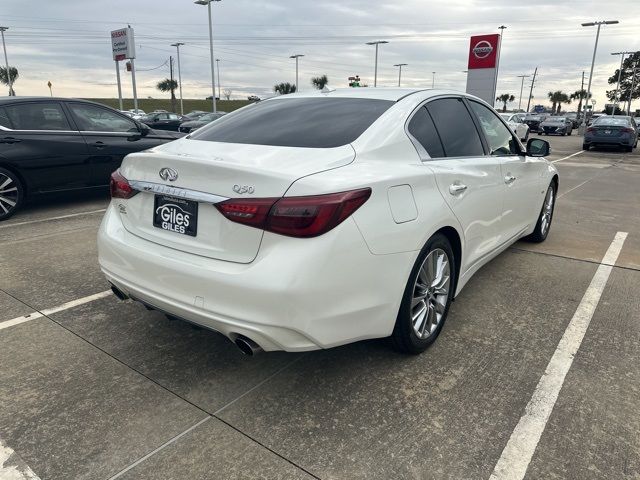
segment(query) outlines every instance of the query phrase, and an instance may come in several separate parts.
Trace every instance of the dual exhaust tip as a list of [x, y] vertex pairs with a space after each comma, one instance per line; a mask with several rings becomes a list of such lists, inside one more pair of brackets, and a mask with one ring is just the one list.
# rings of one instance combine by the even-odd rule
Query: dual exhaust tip
[[[263, 350], [257, 343], [247, 337], [239, 335], [235, 338], [234, 343], [243, 354], [248, 356], [252, 356], [262, 352]], [[113, 285], [111, 285], [111, 289], [113, 293], [119, 300], [124, 301], [130, 298], [129, 296]], [[145, 304], [144, 304], [149, 310], [151, 308]]]

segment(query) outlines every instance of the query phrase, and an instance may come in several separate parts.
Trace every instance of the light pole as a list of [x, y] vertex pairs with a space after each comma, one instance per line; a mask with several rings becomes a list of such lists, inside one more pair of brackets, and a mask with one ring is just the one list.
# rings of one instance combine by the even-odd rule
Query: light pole
[[[495, 83], [494, 87], [497, 92], [497, 87], [498, 75], [500, 63], [501, 53], [503, 41], [504, 34], [504, 30], [508, 28], [504, 24], [497, 28], [501, 31], [500, 36], [498, 50], [496, 65], [495, 82]], [[494, 93], [495, 95], [495, 90]]]
[[183, 43], [177, 42], [179, 43], [171, 44], [171, 46], [175, 46], [177, 50], [177, 56], [178, 78], [179, 87], [180, 103], [180, 107], [181, 115], [184, 115], [183, 100], [182, 86], [181, 77], [180, 54], [180, 50], [179, 47], [185, 44]]
[[579, 134], [583, 135], [586, 127], [586, 117], [588, 109], [588, 105], [590, 100], [592, 79], [599, 37], [600, 29], [603, 24], [609, 25], [613, 24], [617, 24], [620, 22], [617, 20], [608, 20], [606, 21], [601, 21], [582, 23], [581, 25], [584, 27], [597, 26], [597, 31], [593, 54], [591, 66], [585, 103], [585, 114], [584, 116], [578, 132]]
[[298, 66], [299, 58], [305, 56], [302, 54], [294, 54], [296, 55], [291, 55], [289, 58], [295, 59], [296, 67], [296, 78], [295, 82], [296, 92], [300, 91], [299, 90], [298, 83], [299, 78], [298, 75], [299, 69], [298, 71]]
[[399, 67], [398, 82], [398, 87], [402, 86], [401, 85], [401, 77], [402, 67], [409, 65], [406, 63], [400, 63], [393, 66], [398, 67]]
[[14, 96], [12, 85], [13, 79], [12, 81], [11, 74], [7, 54], [5, 42], [4, 32], [9, 29], [6, 27], [0, 27], [0, 33], [2, 37], [2, 41], [6, 66], [7, 78], [9, 86], [9, 95]]
[[436, 73], [434, 70], [432, 73], [432, 89], [434, 88], [435, 84], [435, 77]]
[[384, 41], [378, 41], [368, 42], [365, 44], [370, 45], [375, 45], [375, 56], [374, 77], [374, 87], [377, 87], [377, 76], [378, 54], [378, 48], [379, 44], [386, 44], [390, 42], [386, 41], [382, 40]]
[[218, 94], [218, 98], [222, 99], [221, 95], [221, 91], [220, 74], [220, 70], [219, 63], [220, 59], [216, 59], [216, 70], [217, 74]]
[[521, 103], [523, 91], [524, 80], [525, 78], [529, 78], [529, 75], [521, 75], [516, 78], [521, 78], [521, 89], [520, 93], [518, 110], [521, 110]]
[[215, 85], [214, 62], [213, 44], [212, 21], [211, 6], [211, 2], [218, 2], [222, 0], [195, 0], [194, 4], [202, 5], [206, 5], [208, 8], [209, 30], [210, 56], [211, 77], [212, 87], [212, 96], [213, 112], [217, 113]]

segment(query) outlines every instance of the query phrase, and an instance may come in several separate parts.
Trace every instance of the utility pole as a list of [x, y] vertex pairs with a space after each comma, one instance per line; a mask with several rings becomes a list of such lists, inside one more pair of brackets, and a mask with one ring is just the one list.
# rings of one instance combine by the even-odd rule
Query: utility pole
[[527, 105], [527, 114], [530, 110], [530, 104], [533, 90], [537, 74], [537, 71], [538, 67], [536, 67], [534, 73], [532, 81]]
[[298, 75], [299, 69], [298, 71], [299, 63], [298, 65], [299, 58], [305, 56], [302, 54], [294, 54], [296, 55], [291, 55], [289, 58], [295, 59], [296, 67], [296, 73], [295, 82], [296, 92], [299, 92], [299, 85], [298, 83], [299, 79]]
[[632, 97], [634, 90], [635, 86], [636, 72], [638, 69], [638, 62], [636, 62], [636, 64], [633, 69], [632, 73], [632, 77], [631, 88], [629, 96], [627, 112], [627, 115], [630, 116]]
[[593, 54], [589, 78], [587, 92], [585, 102], [585, 114], [582, 122], [577, 133], [583, 136], [586, 128], [586, 119], [589, 101], [590, 101], [592, 80], [594, 67], [598, 44], [599, 37], [601, 26], [604, 24], [609, 25], [613, 24], [617, 24], [620, 22], [617, 20], [609, 20], [607, 21], [601, 21], [582, 23], [581, 25], [584, 27], [593, 26], [597, 26], [597, 31]]
[[218, 1], [222, 0], [195, 0], [194, 4], [202, 5], [206, 5], [208, 8], [209, 32], [210, 68], [211, 68], [212, 96], [213, 113], [217, 112], [215, 81], [214, 63], [213, 40], [212, 21], [211, 2]]
[[6, 48], [4, 33], [9, 27], [0, 27], [0, 33], [2, 37], [2, 41], [4, 53], [6, 67], [7, 77], [9, 88], [9, 96], [15, 96], [15, 92], [14, 92], [12, 87], [13, 79], [11, 78], [11, 74], [9, 65], [8, 60]]
[[432, 73], [432, 90], [435, 86], [435, 77], [436, 73], [434, 70]]
[[504, 24], [497, 28], [501, 31], [499, 41], [498, 51], [496, 65], [495, 82], [494, 89], [497, 93], [498, 72], [499, 72], [501, 53], [502, 47], [503, 42], [504, 30], [508, 28]]
[[216, 59], [216, 68], [217, 74], [218, 94], [218, 98], [222, 99], [221, 94], [220, 72], [220, 70], [219, 63], [220, 59]]
[[378, 47], [381, 43], [382, 44], [390, 43], [387, 41], [382, 40], [384, 41], [379, 41], [367, 42], [366, 45], [375, 45], [375, 54], [374, 75], [374, 87], [377, 87], [377, 77], [378, 55]]
[[582, 75], [582, 77], [580, 93], [578, 115], [578, 120], [580, 120], [582, 113], [582, 104], [584, 93], [585, 95], [584, 88], [585, 73], [583, 70]]
[[184, 116], [183, 100], [182, 87], [181, 74], [180, 55], [180, 51], [179, 47], [185, 44], [183, 43], [177, 42], [179, 43], [171, 44], [171, 46], [175, 46], [177, 50], [177, 56], [178, 78], [179, 91], [180, 101], [180, 113]]
[[396, 64], [393, 66], [398, 67], [399, 67], [398, 83], [398, 87], [402, 86], [401, 85], [401, 76], [402, 68], [403, 66], [407, 66], [409, 64], [403, 63], [399, 63], [401, 64]]
[[173, 112], [175, 113], [176, 108], [175, 101], [174, 84], [173, 69], [173, 59], [171, 55], [169, 59], [170, 65], [170, 83], [171, 103], [171, 107]]
[[521, 75], [516, 78], [521, 78], [521, 88], [520, 93], [518, 110], [521, 110], [521, 105], [523, 90], [524, 83], [524, 79], [529, 77], [529, 75]]

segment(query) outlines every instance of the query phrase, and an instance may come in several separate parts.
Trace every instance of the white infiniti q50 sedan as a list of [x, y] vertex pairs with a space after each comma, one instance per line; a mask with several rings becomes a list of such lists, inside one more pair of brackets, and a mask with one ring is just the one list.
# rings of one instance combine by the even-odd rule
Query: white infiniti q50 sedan
[[549, 153], [549, 143], [536, 137], [524, 147], [492, 107], [472, 95], [442, 90], [351, 88], [276, 97], [244, 107], [177, 141], [127, 156], [111, 180], [112, 200], [101, 225], [98, 238], [100, 267], [120, 299], [130, 298], [172, 316], [221, 332], [249, 354], [262, 350], [300, 351], [327, 348], [363, 339], [390, 336], [396, 349], [419, 354], [436, 339], [444, 324], [452, 300], [481, 266], [524, 236], [539, 243], [549, 235], [558, 183], [558, 171], [543, 157]]

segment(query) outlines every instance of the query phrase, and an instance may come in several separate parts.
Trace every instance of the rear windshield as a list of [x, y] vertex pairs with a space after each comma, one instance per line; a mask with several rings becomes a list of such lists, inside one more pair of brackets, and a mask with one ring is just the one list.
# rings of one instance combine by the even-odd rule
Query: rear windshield
[[547, 117], [546, 122], [553, 123], [563, 123], [566, 121], [564, 117], [551, 117], [553, 118], [548, 118]]
[[630, 120], [628, 118], [602, 117], [598, 117], [593, 124], [603, 125], [626, 126], [630, 124]]
[[353, 142], [395, 102], [385, 100], [356, 98], [292, 98], [290, 99], [275, 99], [250, 105], [237, 112], [225, 116], [192, 134], [193, 139], [217, 142], [281, 146], [319, 148], [329, 148], [341, 146]]

